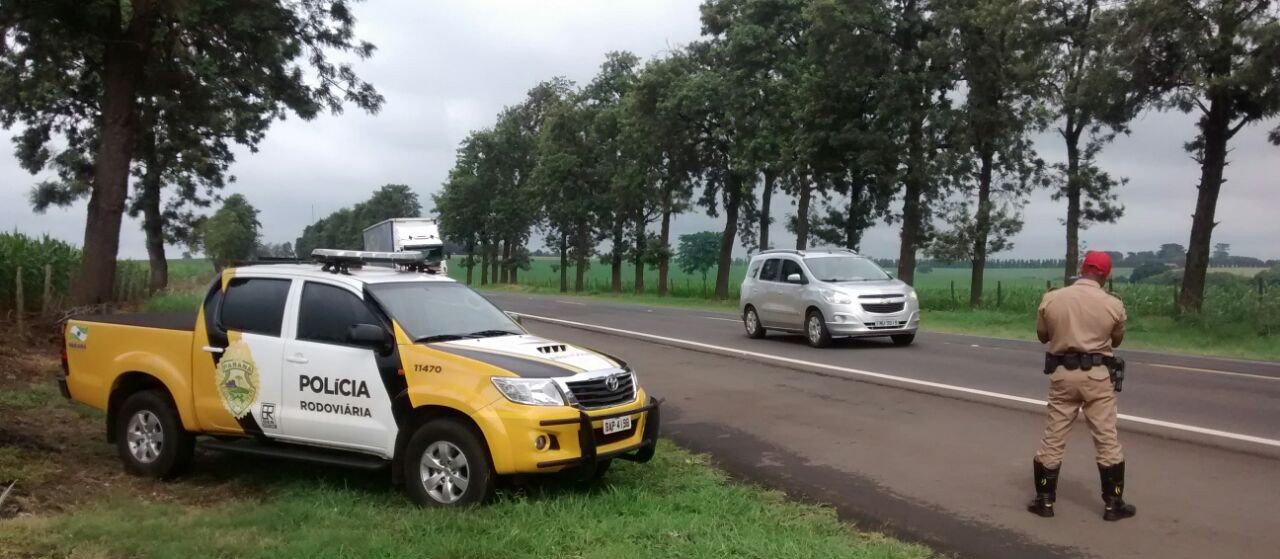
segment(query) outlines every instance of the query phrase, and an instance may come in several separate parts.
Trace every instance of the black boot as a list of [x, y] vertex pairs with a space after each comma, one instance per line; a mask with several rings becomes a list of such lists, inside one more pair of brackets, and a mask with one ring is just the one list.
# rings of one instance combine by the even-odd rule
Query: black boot
[[1102, 497], [1105, 505], [1103, 517], [1105, 521], [1115, 521], [1136, 516], [1136, 507], [1125, 502], [1123, 498], [1125, 470], [1125, 463], [1121, 462], [1110, 466], [1099, 465], [1099, 470], [1102, 489]]
[[1036, 460], [1033, 460], [1033, 471], [1036, 494], [1035, 498], [1027, 507], [1028, 511], [1043, 517], [1053, 517], [1055, 512], [1053, 506], [1056, 500], [1056, 489], [1060, 468], [1049, 469]]

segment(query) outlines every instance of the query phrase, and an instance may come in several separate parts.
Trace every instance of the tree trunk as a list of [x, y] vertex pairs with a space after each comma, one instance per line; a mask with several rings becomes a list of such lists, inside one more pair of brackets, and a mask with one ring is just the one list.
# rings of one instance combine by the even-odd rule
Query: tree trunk
[[1067, 188], [1066, 247], [1064, 277], [1064, 285], [1078, 272], [1079, 258], [1079, 241], [1081, 190], [1081, 178], [1079, 174], [1079, 132], [1071, 130], [1074, 123], [1072, 118], [1068, 118], [1067, 127], [1066, 143], [1068, 160], [1067, 179]]
[[636, 238], [634, 250], [634, 293], [639, 295], [644, 293], [645, 285], [644, 277], [645, 267], [644, 263], [646, 246], [646, 235], [647, 223], [641, 215], [636, 220], [634, 225]]
[[985, 266], [987, 255], [987, 241], [989, 234], [991, 215], [991, 207], [990, 194], [992, 175], [993, 153], [982, 153], [981, 158], [981, 166], [979, 180], [978, 205], [975, 221], [975, 231], [972, 250], [970, 304], [973, 309], [980, 306], [982, 301]]
[[475, 265], [475, 255], [476, 251], [474, 242], [469, 242], [467, 246], [468, 256], [465, 262], [466, 264], [466, 281], [467, 285], [472, 285], [473, 281], [473, 273]]
[[849, 190], [849, 199], [845, 219], [845, 227], [846, 247], [857, 252], [859, 249], [862, 231], [862, 226], [858, 217], [861, 211], [862, 195], [863, 189], [861, 185], [851, 184]]
[[923, 220], [923, 206], [922, 195], [925, 188], [924, 182], [925, 172], [923, 126], [922, 117], [918, 115], [913, 118], [907, 139], [908, 145], [908, 166], [904, 182], [904, 200], [902, 214], [902, 226], [900, 238], [900, 252], [898, 266], [898, 279], [910, 285], [914, 282], [917, 246], [921, 239]]
[[664, 207], [661, 220], [660, 233], [661, 251], [660, 255], [658, 273], [658, 297], [665, 297], [668, 293], [669, 281], [668, 276], [670, 260], [670, 227], [672, 211], [669, 203], [666, 203]]
[[728, 298], [728, 289], [729, 277], [732, 264], [732, 252], [734, 245], [738, 222], [739, 210], [742, 195], [741, 178], [731, 171], [725, 186], [726, 190], [725, 212], [726, 222], [722, 233], [716, 278], [715, 291], [716, 299], [723, 300]]
[[812, 184], [807, 176], [799, 176], [796, 224], [795, 232], [796, 234], [796, 250], [803, 250], [807, 249], [807, 245], [809, 229], [809, 211], [812, 188]]
[[764, 173], [763, 192], [760, 207], [760, 215], [759, 248], [761, 251], [770, 249], [769, 236], [769, 230], [771, 222], [770, 210], [772, 194], [774, 189], [775, 176], [773, 171], [766, 169]]
[[490, 284], [498, 284], [500, 279], [500, 270], [502, 263], [500, 256], [500, 241], [496, 241], [490, 244]]
[[168, 269], [164, 243], [164, 224], [160, 206], [162, 169], [163, 165], [158, 159], [153, 128], [144, 132], [146, 138], [142, 146], [142, 156], [146, 165], [146, 170], [141, 182], [141, 190], [139, 200], [143, 215], [143, 228], [145, 235], [145, 242], [148, 254], [150, 274], [148, 288], [153, 293], [167, 287]]
[[625, 240], [624, 220], [620, 217], [615, 220], [613, 231], [612, 242], [613, 245], [610, 257], [611, 275], [611, 292], [617, 294], [622, 292], [622, 265], [624, 260], [623, 255]]
[[584, 224], [579, 224], [577, 233], [576, 246], [575, 283], [574, 291], [581, 293], [584, 289], [585, 273], [587, 269], [589, 233], [587, 226]]
[[511, 281], [509, 280], [510, 264], [510, 243], [508, 239], [501, 241], [501, 249], [499, 259], [499, 266], [498, 270], [499, 276], [498, 283], [503, 284], [507, 284]]
[[1216, 204], [1223, 180], [1223, 172], [1226, 164], [1227, 144], [1230, 137], [1230, 116], [1227, 99], [1215, 96], [1211, 100], [1210, 111], [1200, 122], [1204, 145], [1201, 167], [1202, 173], [1198, 189], [1198, 194], [1186, 259], [1184, 276], [1178, 302], [1181, 310], [1199, 312], [1203, 304], [1205, 281], [1211, 253], [1211, 238], [1215, 223]]
[[[146, 3], [139, 3], [135, 7], [128, 35], [105, 43], [102, 72], [103, 88], [100, 141], [95, 158], [94, 182], [88, 205], [80, 270], [72, 289], [75, 302], [83, 305], [109, 302], [113, 296], [120, 232], [127, 194], [129, 175], [137, 129], [137, 92], [146, 58], [145, 45], [150, 43], [150, 10]], [[129, 41], [128, 37], [137, 37], [140, 41]], [[114, 17], [118, 22], [120, 18], [118, 11]]]
[[559, 291], [565, 294], [568, 290], [568, 273], [567, 269], [568, 263], [568, 243], [566, 237], [566, 232], [561, 231], [558, 245], [560, 266]]
[[480, 282], [481, 286], [487, 285], [489, 282], [490, 254], [488, 243], [482, 243], [480, 248], [481, 262]]

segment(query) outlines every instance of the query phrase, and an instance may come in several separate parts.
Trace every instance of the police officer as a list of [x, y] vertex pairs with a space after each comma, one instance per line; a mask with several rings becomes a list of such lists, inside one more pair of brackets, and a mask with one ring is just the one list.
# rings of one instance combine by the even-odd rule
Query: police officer
[[1123, 338], [1126, 315], [1123, 303], [1102, 288], [1111, 272], [1111, 257], [1103, 252], [1090, 251], [1084, 258], [1079, 279], [1069, 286], [1046, 293], [1038, 309], [1037, 332], [1040, 342], [1047, 344], [1045, 373], [1051, 375], [1047, 409], [1048, 417], [1042, 441], [1033, 461], [1036, 497], [1028, 506], [1028, 511], [1044, 517], [1053, 517], [1057, 482], [1068, 434], [1079, 412], [1083, 411], [1094, 441], [1104, 504], [1104, 520], [1113, 521], [1135, 516], [1136, 508], [1123, 500], [1125, 465], [1116, 427], [1116, 395], [1109, 372], [1113, 362], [1113, 348], [1119, 346]]

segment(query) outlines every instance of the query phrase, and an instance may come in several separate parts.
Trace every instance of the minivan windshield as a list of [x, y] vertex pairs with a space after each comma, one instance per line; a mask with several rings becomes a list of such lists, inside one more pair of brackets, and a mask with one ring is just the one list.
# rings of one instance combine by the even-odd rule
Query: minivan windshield
[[415, 342], [433, 342], [523, 334], [512, 319], [481, 296], [462, 284], [450, 282], [405, 282], [369, 285], [368, 289], [378, 303]]
[[804, 261], [816, 279], [825, 282], [848, 282], [882, 280], [889, 279], [889, 275], [873, 262], [863, 257], [848, 256], [807, 257]]

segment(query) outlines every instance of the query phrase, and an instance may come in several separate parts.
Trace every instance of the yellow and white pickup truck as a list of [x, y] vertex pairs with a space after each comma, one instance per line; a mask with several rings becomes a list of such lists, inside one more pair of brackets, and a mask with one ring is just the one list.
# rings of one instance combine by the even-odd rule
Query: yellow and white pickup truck
[[[583, 477], [600, 476], [614, 458], [645, 462], [653, 456], [658, 434], [659, 401], [647, 395], [626, 363], [604, 354], [528, 334], [518, 321], [463, 284], [422, 271], [416, 254], [317, 250], [315, 264], [264, 264], [225, 269], [211, 284], [200, 308], [190, 313], [81, 316], [67, 322], [61, 388], [65, 397], [106, 411], [107, 440], [117, 445], [125, 470], [139, 475], [170, 478], [188, 467], [199, 435], [201, 448], [305, 460], [370, 469], [387, 467], [415, 501], [427, 505], [452, 505], [482, 502], [492, 494], [496, 475], [574, 470]], [[392, 267], [363, 266], [378, 261]]]

